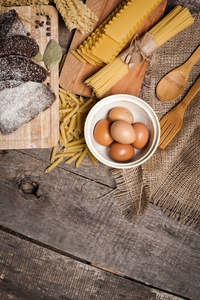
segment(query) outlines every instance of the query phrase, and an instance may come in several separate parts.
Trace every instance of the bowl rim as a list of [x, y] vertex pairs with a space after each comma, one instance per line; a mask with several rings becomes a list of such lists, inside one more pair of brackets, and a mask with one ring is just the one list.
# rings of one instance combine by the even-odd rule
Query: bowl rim
[[[156, 150], [159, 143], [160, 135], [160, 126], [158, 118], [156, 114], [150, 105], [145, 101], [139, 97], [127, 94], [114, 94], [116, 95], [111, 95], [104, 98], [100, 100], [92, 107], [87, 116], [85, 122], [84, 129], [84, 133], [85, 139], [87, 146], [92, 154], [101, 162], [106, 165], [113, 168], [122, 169], [127, 169], [139, 166], [145, 162], [153, 155]], [[134, 162], [123, 163], [113, 161], [109, 161], [102, 156], [98, 152], [93, 145], [92, 140], [90, 134], [90, 126], [93, 119], [96, 114], [100, 108], [104, 107], [108, 100], [111, 104], [115, 102], [117, 107], [117, 102], [130, 102], [134, 104], [138, 105], [137, 101], [141, 102], [139, 105], [149, 116], [149, 112], [151, 113], [150, 117], [156, 134], [155, 135], [151, 146], [147, 153], [141, 158]]]

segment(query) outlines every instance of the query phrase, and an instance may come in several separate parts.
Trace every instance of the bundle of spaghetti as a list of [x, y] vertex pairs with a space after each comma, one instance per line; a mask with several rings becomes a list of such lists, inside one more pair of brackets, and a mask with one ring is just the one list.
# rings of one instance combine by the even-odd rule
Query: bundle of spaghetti
[[165, 17], [157, 24], [151, 29], [149, 31], [150, 35], [151, 34], [154, 41], [157, 45], [159, 47], [178, 33], [187, 27], [191, 25], [194, 21], [194, 20], [190, 13], [188, 9], [180, 6], [177, 6]]
[[56, 5], [57, 10], [59, 11], [65, 23], [69, 30], [76, 28], [82, 33], [84, 33], [91, 32], [94, 26], [94, 25], [98, 20], [97, 16], [93, 13], [89, 7], [80, 0], [53, 0]]
[[[125, 63], [118, 57], [113, 60], [113, 62], [107, 65], [92, 76], [85, 81], [85, 82], [89, 87], [93, 89], [94, 94], [99, 98], [101, 98], [108, 90], [108, 89], [114, 85], [123, 77], [129, 72], [129, 69], [128, 64]], [[112, 64], [112, 66], [110, 69], [110, 64]]]
[[188, 9], [180, 6], [177, 6], [151, 29], [141, 37], [137, 43], [138, 47], [134, 48], [129, 48], [122, 52], [115, 60], [104, 67], [89, 78], [85, 82], [93, 91], [98, 98], [102, 98], [103, 95], [122, 78], [139, 63], [143, 60], [148, 58], [162, 45], [178, 33], [184, 29], [192, 24], [194, 20], [190, 13]]
[[151, 13], [163, 0], [123, 0], [118, 6], [106, 19], [76, 50], [79, 55], [84, 59], [91, 64], [96, 65], [108, 64], [110, 62], [117, 56], [126, 44], [131, 38], [139, 28], [145, 20]]

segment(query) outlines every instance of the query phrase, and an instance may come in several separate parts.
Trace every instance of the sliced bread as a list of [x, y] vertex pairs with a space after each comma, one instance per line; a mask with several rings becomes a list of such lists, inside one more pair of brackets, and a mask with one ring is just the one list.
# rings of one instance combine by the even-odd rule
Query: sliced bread
[[6, 88], [0, 92], [0, 128], [3, 134], [6, 135], [10, 134], [16, 131], [36, 117], [45, 110], [51, 106], [56, 99], [56, 96], [52, 90], [47, 86], [41, 83], [33, 82], [26, 82], [12, 88]]

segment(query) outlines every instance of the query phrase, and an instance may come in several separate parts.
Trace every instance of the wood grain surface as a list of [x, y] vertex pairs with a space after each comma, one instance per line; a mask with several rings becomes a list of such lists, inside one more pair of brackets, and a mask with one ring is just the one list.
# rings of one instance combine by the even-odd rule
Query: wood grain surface
[[[66, 90], [70, 90], [77, 94], [90, 97], [92, 92], [91, 89], [84, 84], [84, 81], [98, 70], [99, 70], [99, 66], [93, 66], [86, 62], [82, 63], [70, 53], [68, 53], [60, 76], [60, 86]], [[144, 61], [131, 71], [125, 76], [107, 92], [105, 96], [119, 93], [124, 94], [129, 94], [137, 96], [139, 92], [148, 63]], [[96, 28], [100, 24], [121, 1], [121, 0], [114, 1], [114, 0], [107, 1], [107, 0], [96, 1], [92, 0], [87, 0], [87, 5], [96, 13], [99, 18]], [[153, 11], [135, 33], [140, 36], [155, 24], [162, 16], [164, 12], [166, 6], [167, 0], [163, 0]], [[86, 38], [89, 34], [82, 35], [77, 31], [74, 36], [70, 48], [72, 50], [76, 49]], [[125, 46], [127, 47], [130, 42]]]
[[[115, 182], [110, 173], [110, 169], [102, 164], [94, 165], [86, 158], [77, 170], [74, 165], [62, 164], [50, 173], [45, 175], [44, 171], [49, 164], [51, 149], [0, 150], [0, 299], [5, 300], [52, 300], [56, 299], [77, 300], [122, 300], [169, 300], [188, 299], [199, 300], [200, 290], [200, 232], [170, 219], [161, 212], [159, 208], [150, 203], [149, 208], [144, 216], [135, 224], [128, 223], [124, 218], [112, 197], [112, 192], [115, 187]], [[68, 50], [73, 33], [68, 31], [59, 15], [59, 41], [65, 54]], [[168, 0], [166, 12], [178, 4], [191, 8], [192, 14], [200, 11], [200, 0]]]
[[[57, 96], [57, 99], [52, 106], [30, 122], [15, 132], [9, 135], [3, 135], [0, 131], [0, 149], [17, 149], [40, 148], [49, 148], [53, 146], [57, 143], [59, 135], [58, 104], [59, 106], [58, 97], [58, 66], [51, 69], [50, 74], [47, 78], [44, 84], [48, 83]], [[45, 50], [46, 46], [51, 39], [58, 41], [58, 13], [56, 9], [52, 6], [45, 6], [45, 10], [46, 14], [51, 16], [50, 25], [46, 24], [47, 20], [46, 15], [36, 15], [37, 11], [29, 6], [22, 6], [20, 7], [14, 7], [18, 13], [28, 17], [32, 19], [32, 22], [24, 22], [24, 24], [31, 37], [35, 39], [39, 46], [40, 53], [43, 54]], [[39, 26], [35, 21], [44, 22], [44, 26]], [[37, 64], [41, 64], [44, 68], [44, 63], [42, 62], [36, 61]], [[51, 34], [50, 36], [45, 35], [47, 32]], [[51, 31], [46, 31], [48, 27]]]
[[199, 284], [200, 266], [198, 265], [200, 249], [199, 232], [171, 220], [161, 212], [158, 208], [151, 205], [143, 218], [135, 225], [128, 223], [121, 214], [111, 195], [108, 195], [101, 199], [96, 199], [110, 192], [112, 188], [69, 172], [60, 166], [51, 173], [44, 175], [44, 170], [48, 164], [43, 160], [25, 155], [18, 151], [12, 151], [2, 156], [0, 163], [1, 170], [0, 181], [1, 198], [0, 207], [1, 215], [0, 224], [7, 228], [50, 246], [72, 254], [77, 257], [105, 268], [127, 276], [133, 279], [178, 295], [189, 298], [198, 299], [199, 293]]
[[156, 300], [160, 299], [165, 300], [181, 300], [182, 298], [174, 296], [141, 284], [107, 272], [95, 267], [77, 261], [62, 254], [57, 253], [4, 232], [0, 232], [0, 241], [2, 246], [0, 250], [0, 264], [3, 268], [0, 274], [0, 281], [1, 299], [17, 299], [26, 300], [51, 299], [55, 300], [64, 299], [80, 299], [85, 300], [92, 299], [105, 300], [103, 299], [120, 300], [147, 299]]

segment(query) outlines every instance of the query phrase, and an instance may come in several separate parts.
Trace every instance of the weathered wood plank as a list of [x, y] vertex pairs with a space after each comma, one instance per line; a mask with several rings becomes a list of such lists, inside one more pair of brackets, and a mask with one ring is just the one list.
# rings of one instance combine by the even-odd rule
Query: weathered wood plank
[[68, 172], [61, 167], [52, 173], [44, 174], [45, 162], [25, 155], [17, 151], [9, 151], [6, 155], [2, 156], [0, 162], [1, 171], [0, 176], [0, 224], [15, 231], [93, 263], [117, 272], [149, 285], [174, 293], [178, 295], [195, 299], [199, 299], [200, 253], [200, 245], [199, 232], [169, 219], [155, 206], [151, 205], [145, 215], [136, 226], [130, 224], [124, 219], [110, 194], [102, 199], [91, 202], [88, 198], [101, 196], [111, 191], [111, 188], [98, 184], [87, 179]]
[[6, 299], [17, 300], [63, 299], [90, 300], [94, 299], [103, 300], [109, 299], [118, 300], [122, 299], [124, 300], [143, 299], [156, 300], [160, 299], [165, 300], [179, 300], [180, 298], [129, 280], [104, 271], [86, 264], [82, 263], [60, 254], [44, 248], [4, 232], [0, 231], [0, 296], [2, 300]]
[[[64, 160], [59, 166], [68, 171], [87, 178], [92, 180], [101, 182], [101, 183], [111, 187], [116, 187], [115, 181], [110, 172], [110, 168], [106, 166], [99, 162], [98, 163], [97, 165], [94, 165], [88, 157], [89, 156], [86, 156], [81, 164], [78, 168], [75, 167], [75, 163], [67, 164], [64, 163]], [[16, 150], [18, 151], [25, 154], [26, 155], [40, 159], [45, 162], [46, 162], [44, 169], [45, 170], [47, 166], [51, 165], [50, 164], [50, 161], [51, 149], [45, 149], [41, 151], [37, 149], [32, 149], [28, 150]]]

